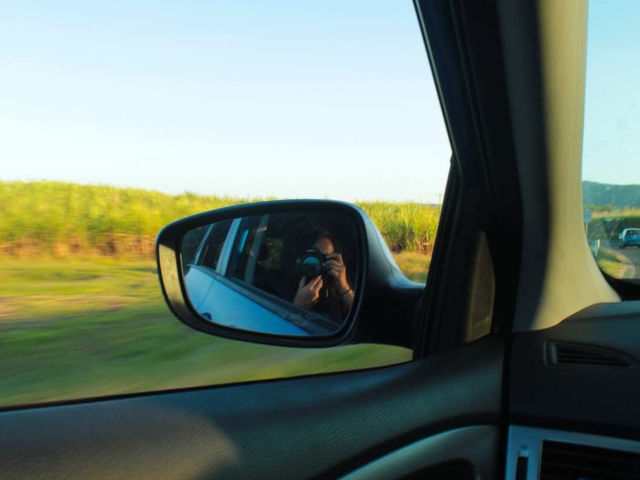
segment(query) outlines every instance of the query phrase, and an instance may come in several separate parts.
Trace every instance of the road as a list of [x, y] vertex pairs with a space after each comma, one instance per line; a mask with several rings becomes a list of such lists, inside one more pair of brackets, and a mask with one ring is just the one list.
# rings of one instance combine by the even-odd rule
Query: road
[[620, 255], [625, 257], [628, 261], [629, 266], [624, 273], [623, 278], [634, 279], [640, 278], [640, 248], [634, 246], [628, 247], [624, 249], [619, 249], [616, 243], [609, 248], [615, 249], [616, 253]]

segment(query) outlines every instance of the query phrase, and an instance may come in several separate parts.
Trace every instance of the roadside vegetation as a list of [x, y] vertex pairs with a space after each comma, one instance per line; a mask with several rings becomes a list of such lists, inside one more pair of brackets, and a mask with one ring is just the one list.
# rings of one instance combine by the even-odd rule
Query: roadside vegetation
[[588, 236], [591, 241], [599, 239], [602, 241], [618, 242], [618, 235], [626, 228], [640, 228], [640, 208], [626, 208], [624, 209], [618, 209], [593, 211], [592, 215], [592, 219], [589, 225]]
[[102, 259], [74, 260], [53, 259], [37, 261], [7, 260], [0, 261], [0, 358], [0, 405], [11, 405], [234, 382], [376, 367], [411, 360], [411, 351], [398, 347], [374, 345], [360, 345], [327, 349], [296, 349], [261, 345], [228, 340], [202, 334], [185, 326], [170, 313], [161, 296], [153, 260]]
[[628, 269], [631, 268], [630, 262], [625, 256], [610, 248], [601, 248], [598, 253], [597, 262], [602, 270], [613, 277], [618, 278], [623, 278]]
[[[411, 351], [403, 348], [377, 345], [360, 345], [327, 349], [297, 349], [251, 344], [204, 335], [183, 325], [169, 312], [161, 296], [152, 252], [156, 233], [164, 224], [187, 215], [249, 200], [184, 194], [175, 196], [142, 190], [48, 182], [0, 182], [0, 332], [0, 406], [90, 397], [376, 367], [411, 360]], [[425, 282], [440, 207], [403, 203], [372, 202], [359, 204], [377, 224], [392, 249], [398, 265], [411, 280]]]
[[592, 247], [599, 240], [601, 245], [596, 256], [598, 264], [603, 271], [616, 278], [623, 278], [633, 266], [630, 260], [623, 252], [618, 250], [619, 240], [618, 235], [626, 228], [640, 228], [640, 208], [627, 207], [623, 208], [609, 205], [599, 206], [588, 206], [592, 213], [592, 219], [588, 225], [588, 235], [589, 243]]
[[[0, 254], [14, 256], [52, 256], [60, 258], [83, 256], [123, 256], [131, 258], [152, 258], [155, 236], [164, 225], [185, 216], [230, 205], [256, 201], [261, 199], [204, 196], [188, 193], [173, 195], [139, 189], [81, 185], [69, 183], [44, 181], [38, 182], [0, 182], [0, 203], [2, 210], [0, 217]], [[373, 219], [393, 252], [409, 251], [424, 254], [431, 254], [441, 207], [412, 203], [364, 202], [357, 204]]]
[[[318, 350], [275, 347], [239, 342], [208, 336], [189, 329], [172, 316], [161, 297], [153, 254], [156, 234], [164, 224], [191, 214], [258, 199], [205, 196], [188, 193], [173, 195], [139, 189], [81, 185], [58, 182], [0, 182], [0, 358], [0, 406], [254, 380], [373, 367], [411, 360], [410, 350], [380, 345], [361, 345]], [[414, 203], [362, 202], [357, 204], [370, 216], [389, 245], [401, 270], [411, 279], [422, 283], [426, 280], [441, 207]], [[629, 267], [629, 260], [617, 250], [617, 236], [623, 228], [640, 227], [640, 209], [593, 205], [588, 240], [601, 240], [597, 263], [610, 275], [621, 278]]]

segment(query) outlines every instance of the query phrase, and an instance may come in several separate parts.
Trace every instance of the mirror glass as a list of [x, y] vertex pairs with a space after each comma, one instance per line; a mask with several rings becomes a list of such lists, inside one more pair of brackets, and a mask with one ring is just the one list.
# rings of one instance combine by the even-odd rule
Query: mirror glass
[[185, 286], [192, 306], [207, 321], [236, 329], [278, 335], [309, 336], [327, 336], [337, 333], [347, 320], [358, 288], [357, 282], [360, 257], [358, 250], [357, 231], [352, 217], [344, 213], [305, 211], [248, 216], [230, 219], [199, 227], [187, 232], [182, 241], [181, 254]]

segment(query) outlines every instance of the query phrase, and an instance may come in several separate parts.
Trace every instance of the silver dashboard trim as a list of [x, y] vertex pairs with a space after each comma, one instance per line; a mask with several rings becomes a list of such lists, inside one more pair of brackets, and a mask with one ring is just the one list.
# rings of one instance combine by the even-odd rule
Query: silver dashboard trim
[[341, 477], [340, 480], [392, 480], [418, 474], [426, 468], [454, 460], [467, 461], [472, 467], [475, 472], [477, 480], [488, 480], [495, 479], [497, 474], [495, 461], [499, 436], [499, 428], [494, 425], [476, 425], [454, 429], [439, 433], [422, 439], [402, 447], [372, 461]]
[[554, 441], [619, 450], [636, 453], [640, 453], [640, 441], [575, 432], [513, 425], [509, 427], [508, 438], [506, 473], [505, 480], [515, 480], [517, 460], [519, 456], [528, 456], [528, 467], [526, 480], [538, 480], [540, 471], [540, 463], [542, 451], [542, 444], [544, 440]]

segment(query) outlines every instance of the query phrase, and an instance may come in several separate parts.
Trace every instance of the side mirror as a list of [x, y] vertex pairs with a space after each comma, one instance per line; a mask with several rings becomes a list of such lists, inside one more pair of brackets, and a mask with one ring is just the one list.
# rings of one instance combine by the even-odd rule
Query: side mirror
[[[424, 286], [410, 281], [400, 272], [380, 234], [369, 218], [358, 207], [340, 202], [305, 200], [264, 202], [225, 208], [188, 217], [168, 225], [159, 233], [157, 241], [157, 261], [163, 292], [170, 308], [179, 319], [193, 328], [223, 337], [279, 345], [322, 347], [365, 340], [409, 346], [412, 336], [413, 317]], [[393, 313], [395, 318], [384, 318]]]

